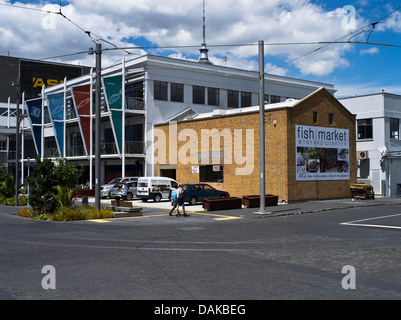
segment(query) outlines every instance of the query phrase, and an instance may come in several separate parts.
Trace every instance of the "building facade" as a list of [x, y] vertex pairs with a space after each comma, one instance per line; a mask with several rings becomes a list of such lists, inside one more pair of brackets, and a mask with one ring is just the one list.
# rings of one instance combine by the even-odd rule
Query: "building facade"
[[385, 196], [390, 196], [401, 195], [401, 142], [400, 138], [401, 106], [401, 95], [397, 95], [384, 92], [381, 93], [358, 96], [340, 99], [340, 102], [351, 112], [356, 114], [357, 128], [357, 149], [358, 171], [357, 175], [360, 182], [369, 183], [373, 185], [375, 194]]
[[[109, 181], [115, 177], [126, 176], [150, 176], [155, 175], [153, 144], [154, 138], [154, 124], [179, 120], [215, 110], [229, 110], [249, 107], [258, 103], [258, 73], [205, 63], [146, 55], [122, 62], [116, 65], [102, 70], [101, 117], [101, 183]], [[65, 157], [84, 169], [83, 184], [88, 180], [94, 184], [93, 169], [95, 148], [94, 133], [94, 78], [92, 73], [68, 81], [44, 90], [42, 98], [24, 101], [30, 122], [26, 130], [33, 130], [36, 152], [43, 157], [50, 158]], [[323, 86], [333, 95], [335, 90], [333, 85], [308, 81], [273, 75], [266, 75], [265, 100], [270, 103], [284, 101], [288, 98], [300, 99]], [[33, 121], [34, 117], [39, 115], [38, 111], [43, 110], [37, 122]]]
[[[355, 117], [324, 88], [320, 88], [303, 99], [289, 99], [283, 102], [265, 106], [265, 141], [266, 193], [278, 195], [281, 201], [340, 198], [351, 196], [350, 183], [356, 183], [356, 158]], [[229, 192], [231, 196], [258, 195], [260, 191], [259, 107], [253, 107], [233, 110], [219, 111], [198, 115], [192, 119], [155, 125], [155, 152], [156, 174], [161, 175], [174, 170], [179, 183], [207, 183], [218, 189], [222, 189]]]
[[[43, 87], [47, 88], [62, 83], [67, 79], [75, 78], [83, 75], [89, 73], [90, 68], [81, 66], [66, 64], [39, 61], [7, 56], [0, 56], [0, 162], [6, 166], [10, 172], [15, 172], [16, 148], [16, 130], [17, 92], [20, 91], [20, 109], [23, 109], [22, 100], [22, 96], [26, 100], [38, 98], [42, 91]], [[23, 135], [22, 150], [26, 159], [33, 159], [37, 154], [35, 150], [34, 143], [30, 130], [24, 130], [20, 133]], [[28, 120], [21, 118], [23, 128], [28, 128], [29, 124]]]

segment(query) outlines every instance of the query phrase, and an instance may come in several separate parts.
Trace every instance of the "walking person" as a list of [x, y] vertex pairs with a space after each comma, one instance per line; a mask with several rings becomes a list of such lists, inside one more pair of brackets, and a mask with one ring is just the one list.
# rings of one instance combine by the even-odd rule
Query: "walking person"
[[179, 211], [177, 197], [177, 190], [176, 188], [172, 188], [171, 191], [171, 203], [173, 207], [172, 208], [169, 213], [170, 216], [174, 215], [172, 214], [175, 208], [176, 210], [177, 208], [177, 216], [181, 215], [179, 213]]
[[[178, 201], [177, 209], [178, 211], [179, 206], [182, 206], [182, 209], [184, 213], [184, 217], [188, 216], [188, 214], [186, 214], [184, 202], [185, 195], [185, 191], [186, 190], [182, 189], [182, 185], [179, 185], [178, 189], [177, 190], [177, 203]], [[176, 215], [179, 216], [179, 215], [180, 214]]]
[[127, 199], [127, 192], [129, 188], [127, 184], [126, 185], [126, 180], [123, 180], [123, 185], [120, 186], [116, 189], [119, 191], [121, 191], [121, 197], [123, 201], [126, 201]]

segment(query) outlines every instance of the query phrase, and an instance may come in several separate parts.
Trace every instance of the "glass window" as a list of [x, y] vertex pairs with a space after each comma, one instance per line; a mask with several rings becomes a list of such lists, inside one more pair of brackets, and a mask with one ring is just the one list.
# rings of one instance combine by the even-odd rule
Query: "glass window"
[[317, 124], [318, 120], [318, 113], [315, 111], [313, 111], [313, 124]]
[[200, 182], [223, 182], [223, 165], [203, 165], [205, 166], [200, 166], [200, 173], [199, 178], [200, 176]]
[[220, 106], [219, 105], [219, 89], [213, 88], [208, 88], [208, 105]]
[[241, 107], [248, 107], [252, 105], [252, 101], [251, 101], [252, 99], [251, 98], [252, 94], [248, 92], [241, 92]]
[[329, 125], [333, 125], [333, 114], [331, 113], [329, 113]]
[[184, 85], [182, 84], [175, 83], [171, 83], [171, 101], [180, 102], [184, 102]]
[[373, 126], [372, 119], [362, 119], [357, 121], [358, 125], [358, 139], [373, 139]]
[[238, 95], [239, 97], [239, 91], [228, 90], [228, 107], [238, 108], [239, 106], [239, 100]]
[[199, 86], [193, 86], [193, 103], [196, 104], [205, 104], [205, 87]]
[[281, 101], [280, 96], [277, 96], [271, 95], [271, 101], [272, 105], [274, 103], [279, 103]]
[[390, 139], [399, 139], [399, 119], [395, 118], [390, 118]]
[[167, 101], [167, 82], [157, 81], [155, 81], [154, 84], [154, 99], [157, 100]]

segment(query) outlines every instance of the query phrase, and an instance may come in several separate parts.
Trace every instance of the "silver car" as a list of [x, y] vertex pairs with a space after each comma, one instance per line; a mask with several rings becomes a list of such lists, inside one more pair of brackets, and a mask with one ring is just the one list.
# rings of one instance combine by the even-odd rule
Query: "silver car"
[[[129, 188], [127, 192], [127, 201], [131, 201], [132, 199], [137, 197], [137, 186], [138, 182], [136, 181], [128, 181], [127, 184]], [[116, 183], [113, 187], [110, 192], [110, 196], [111, 198], [120, 199], [121, 197], [121, 191], [117, 190], [118, 187], [121, 186], [121, 183]]]
[[138, 177], [129, 177], [123, 178], [119, 177], [121, 178], [116, 178], [106, 184], [101, 186], [100, 194], [101, 198], [104, 198], [111, 197], [111, 191], [117, 182], [121, 184], [123, 180], [126, 180], [127, 182], [132, 181], [137, 181], [138, 179]]

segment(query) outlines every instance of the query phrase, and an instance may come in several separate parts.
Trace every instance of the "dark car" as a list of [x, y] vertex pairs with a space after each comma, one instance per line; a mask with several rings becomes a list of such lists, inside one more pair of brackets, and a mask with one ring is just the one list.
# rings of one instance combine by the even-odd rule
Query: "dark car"
[[185, 195], [184, 202], [188, 202], [190, 205], [194, 205], [198, 203], [203, 201], [203, 199], [207, 198], [211, 198], [228, 197], [230, 196], [228, 192], [216, 189], [207, 184], [186, 184], [181, 187], [185, 190]]

